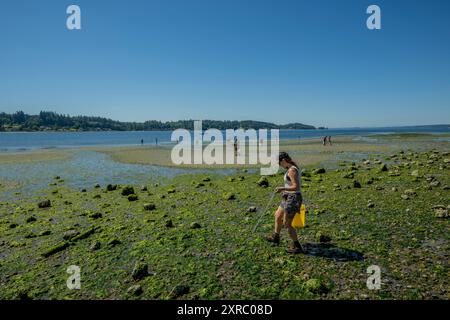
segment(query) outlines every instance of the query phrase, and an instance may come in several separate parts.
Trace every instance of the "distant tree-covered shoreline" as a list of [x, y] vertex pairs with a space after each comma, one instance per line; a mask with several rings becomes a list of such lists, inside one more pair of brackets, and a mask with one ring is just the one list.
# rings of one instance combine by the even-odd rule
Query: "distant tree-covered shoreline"
[[[58, 114], [54, 112], [42, 111], [37, 115], [30, 115], [26, 114], [22, 111], [18, 111], [13, 114], [0, 113], [0, 131], [168, 131], [182, 128], [187, 129], [193, 129], [194, 120], [185, 120], [161, 122], [162, 121], [151, 120], [143, 122], [122, 122], [100, 117], [82, 116], [73, 116]], [[241, 128], [246, 129], [316, 129], [314, 126], [297, 123], [293, 123], [282, 125], [266, 122], [248, 120], [244, 121], [231, 121], [203, 120], [203, 129], [215, 128], [220, 130]]]

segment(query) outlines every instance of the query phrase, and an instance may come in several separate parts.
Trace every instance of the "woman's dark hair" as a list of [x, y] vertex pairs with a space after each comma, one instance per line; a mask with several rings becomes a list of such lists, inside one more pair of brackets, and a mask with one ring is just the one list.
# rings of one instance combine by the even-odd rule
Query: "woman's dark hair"
[[299, 167], [297, 165], [288, 154], [289, 153], [284, 152], [280, 152], [279, 155], [279, 163], [283, 160], [284, 160], [288, 163], [295, 166], [295, 167]]

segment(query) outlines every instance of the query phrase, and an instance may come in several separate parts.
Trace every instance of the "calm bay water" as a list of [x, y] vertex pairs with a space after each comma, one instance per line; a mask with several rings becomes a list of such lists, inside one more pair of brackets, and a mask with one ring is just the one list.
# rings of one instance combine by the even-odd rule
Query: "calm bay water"
[[[120, 146], [139, 145], [142, 138], [145, 144], [162, 144], [167, 144], [171, 143], [171, 131], [125, 131], [123, 132], [0, 132], [0, 152], [10, 152], [37, 149], [68, 148], [92, 146]], [[298, 139], [319, 138], [325, 135], [336, 136], [349, 135], [362, 137], [374, 134], [401, 133], [411, 132], [422, 133], [450, 133], [450, 126], [431, 127], [397, 127], [375, 128], [353, 128], [318, 130], [280, 130], [280, 139]]]

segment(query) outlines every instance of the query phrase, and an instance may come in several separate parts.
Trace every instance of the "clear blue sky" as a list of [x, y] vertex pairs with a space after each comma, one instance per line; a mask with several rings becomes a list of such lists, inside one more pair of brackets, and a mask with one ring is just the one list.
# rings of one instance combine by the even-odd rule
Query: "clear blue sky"
[[[97, 115], [124, 121], [196, 119], [260, 120], [281, 123], [296, 122], [333, 127], [426, 124], [450, 123], [450, 1], [364, 0], [305, 1], [265, 0], [70, 0], [2, 0], [0, 4], [0, 111], [13, 112], [20, 109], [30, 114], [45, 110], [74, 115]], [[66, 30], [66, 7], [71, 4], [80, 5], [82, 12], [82, 31]], [[382, 12], [382, 30], [369, 31], [366, 27], [366, 8], [371, 4], [380, 5]]]

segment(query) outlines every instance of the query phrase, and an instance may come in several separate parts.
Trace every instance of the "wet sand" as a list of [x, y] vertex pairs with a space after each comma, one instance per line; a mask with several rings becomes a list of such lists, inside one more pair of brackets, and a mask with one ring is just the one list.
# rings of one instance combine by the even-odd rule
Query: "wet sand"
[[20, 163], [35, 162], [44, 161], [61, 160], [65, 160], [70, 158], [72, 154], [73, 150], [44, 150], [40, 149], [38, 150], [26, 151], [18, 152], [14, 152], [0, 153], [0, 164]]
[[[317, 139], [299, 140], [288, 140], [280, 142], [280, 151], [284, 151], [291, 152], [294, 159], [303, 165], [306, 166], [331, 160], [336, 153], [350, 153], [354, 152], [359, 153], [368, 152], [366, 153], [386, 152], [392, 149], [389, 145], [374, 144], [362, 141], [354, 141], [352, 137], [340, 137], [333, 140], [331, 145], [324, 146]], [[93, 147], [87, 149], [108, 154], [116, 161], [124, 163], [145, 164], [163, 166], [175, 166], [171, 160], [171, 147], [136, 146], [134, 147]], [[213, 165], [208, 167], [220, 168], [241, 167], [260, 167], [253, 165]], [[191, 168], [205, 167], [206, 165], [181, 165], [181, 167]]]

